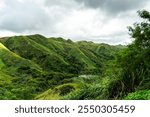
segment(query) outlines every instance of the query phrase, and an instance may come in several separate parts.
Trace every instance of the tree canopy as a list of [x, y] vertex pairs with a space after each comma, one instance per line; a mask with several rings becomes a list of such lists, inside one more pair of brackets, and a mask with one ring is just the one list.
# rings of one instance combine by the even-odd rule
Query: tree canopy
[[122, 78], [127, 92], [132, 92], [141, 89], [146, 89], [150, 88], [150, 12], [149, 12], [145, 10], [141, 10], [143, 11], [138, 11], [139, 16], [142, 18], [142, 21], [133, 25], [133, 27], [130, 26], [129, 29], [129, 33], [131, 36], [133, 40], [133, 41], [129, 46], [128, 44], [128, 48], [123, 51], [118, 58], [118, 61], [120, 65], [123, 70]]

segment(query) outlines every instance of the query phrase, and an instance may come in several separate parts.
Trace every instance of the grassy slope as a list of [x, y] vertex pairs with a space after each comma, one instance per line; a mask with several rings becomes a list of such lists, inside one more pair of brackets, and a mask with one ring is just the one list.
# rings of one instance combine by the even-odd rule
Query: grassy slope
[[[115, 48], [115, 47], [103, 44], [95, 44], [91, 42], [73, 42], [69, 40], [65, 40], [61, 38], [46, 38], [40, 35], [32, 35], [28, 36], [17, 36], [11, 37], [1, 40], [0, 47], [0, 71], [1, 75], [0, 80], [0, 85], [2, 84], [9, 83], [6, 87], [2, 86], [2, 91], [6, 93], [0, 95], [1, 99], [32, 99], [35, 95], [37, 100], [38, 99], [82, 99], [86, 98], [86, 94], [84, 90], [88, 89], [85, 85], [87, 80], [80, 78], [71, 79], [71, 76], [65, 74], [71, 73], [75, 70], [79, 70], [79, 73], [85, 74], [101, 73], [101, 72], [107, 61], [112, 60], [115, 52], [119, 50]], [[90, 91], [95, 90], [95, 94], [89, 94], [88, 100], [93, 98], [100, 99], [98, 96], [101, 92], [100, 90], [106, 86], [107, 87], [105, 83], [100, 86], [98, 84], [97, 78], [93, 79], [92, 77], [89, 81], [95, 83], [95, 88], [93, 84], [87, 83]], [[82, 94], [85, 94], [80, 97], [78, 97]], [[62, 73], [56, 73], [60, 71]], [[38, 92], [40, 94], [37, 96]], [[71, 93], [65, 93], [70, 92]]]
[[1, 64], [1, 68], [2, 72], [3, 70], [7, 70], [5, 71], [11, 74], [14, 74], [19, 68], [28, 67], [32, 69], [34, 69], [38, 71], [42, 70], [38, 65], [29, 60], [25, 59], [21, 57], [15, 53], [11, 51], [7, 48], [1, 43], [0, 44], [0, 56]]
[[82, 52], [78, 46], [78, 44], [74, 43], [70, 43], [62, 39], [56, 38], [52, 38], [48, 39], [43, 37], [44, 36], [38, 35], [32, 35], [34, 36], [30, 37], [31, 39], [44, 46], [53, 51], [59, 55], [61, 55], [62, 58], [68, 62], [66, 59], [67, 56], [72, 56], [72, 55], [76, 57], [76, 60], [77, 58], [80, 62], [85, 64], [87, 68], [93, 69], [97, 69], [94, 67], [96, 67], [94, 62], [91, 61], [89, 57], [88, 57]]
[[[68, 68], [72, 65], [72, 61], [68, 58], [75, 58], [78, 63], [83, 64], [84, 68], [82, 71], [96, 71], [97, 68], [101, 66], [102, 66], [104, 60], [108, 60], [112, 58], [109, 58], [109, 56], [110, 52], [99, 52], [98, 49], [101, 45], [91, 44], [85, 42], [79, 43], [68, 42], [68, 41], [62, 39], [56, 38], [52, 38], [48, 39], [40, 35], [33, 35], [29, 36], [19, 36], [11, 37], [6, 40], [3, 42], [5, 46], [9, 48], [10, 50], [24, 58], [31, 60], [41, 66], [43, 69], [52, 71], [52, 70], [60, 72], [68, 72], [64, 70], [66, 68], [70, 69]], [[110, 50], [110, 46], [106, 47]]]
[[[42, 69], [36, 64], [29, 60], [25, 59], [21, 57], [15, 53], [11, 51], [7, 48], [1, 43], [0, 44], [0, 75], [0, 85], [2, 85], [1, 90], [3, 92], [0, 96], [0, 98], [5, 99], [21, 99], [21, 97], [15, 97], [15, 93], [18, 93], [14, 91], [12, 91], [13, 89], [18, 90], [22, 90], [19, 88], [26, 88], [28, 85], [31, 88], [33, 84], [36, 85], [35, 88], [37, 87], [38, 84], [35, 84], [37, 77], [39, 77], [42, 73]], [[24, 92], [20, 92], [20, 94], [22, 93]], [[36, 80], [31, 80], [34, 79]], [[7, 95], [8, 94], [10, 95]]]
[[[31, 39], [27, 37], [23, 36], [19, 37], [12, 37], [8, 39], [4, 42], [5, 46], [6, 46], [12, 51], [16, 53], [22, 57], [33, 61], [34, 62], [40, 65], [43, 69], [48, 70], [54, 69], [56, 71], [60, 71], [59, 67], [65, 66], [63, 67], [67, 66], [67, 64], [63, 59], [63, 58], [53, 51]], [[55, 66], [55, 63], [59, 63], [58, 66]]]

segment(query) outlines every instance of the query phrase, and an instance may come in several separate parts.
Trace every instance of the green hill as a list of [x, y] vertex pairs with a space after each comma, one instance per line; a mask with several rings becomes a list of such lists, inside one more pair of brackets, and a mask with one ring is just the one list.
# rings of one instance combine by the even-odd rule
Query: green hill
[[8, 38], [3, 40], [2, 43], [13, 52], [20, 56], [24, 58], [32, 61], [37, 64], [43, 69], [47, 71], [67, 72], [75, 74], [79, 72], [82, 73], [89, 71], [87, 72], [100, 72], [100, 68], [97, 67], [102, 66], [103, 66], [104, 62], [105, 61], [113, 59], [113, 54], [116, 50], [116, 48], [108, 45], [89, 43], [91, 42], [70, 42], [61, 38], [49, 38], [49, 39], [37, 34], [38, 35], [24, 36], [17, 36]]
[[[108, 62], [115, 59], [115, 53], [121, 49], [117, 47], [104, 44], [96, 44], [92, 42], [82, 41], [78, 42], [74, 42], [70, 40], [66, 40], [62, 38], [47, 38], [41, 35], [37, 34], [36, 35], [7, 37], [0, 40], [0, 83], [0, 89], [1, 93], [0, 95], [0, 99], [45, 99], [41, 96], [48, 94], [55, 93], [55, 88], [62, 91], [56, 91], [56, 99], [61, 99], [65, 96], [65, 92], [63, 97], [58, 95], [62, 92], [68, 91], [75, 93], [79, 92], [79, 89], [83, 87], [87, 79], [79, 77], [77, 76], [84, 75], [97, 75], [101, 76]], [[91, 77], [89, 81], [94, 82], [97, 78], [95, 79]], [[54, 99], [54, 97], [48, 96], [46, 99]], [[92, 83], [86, 83], [90, 85]], [[69, 89], [72, 88], [72, 90]]]

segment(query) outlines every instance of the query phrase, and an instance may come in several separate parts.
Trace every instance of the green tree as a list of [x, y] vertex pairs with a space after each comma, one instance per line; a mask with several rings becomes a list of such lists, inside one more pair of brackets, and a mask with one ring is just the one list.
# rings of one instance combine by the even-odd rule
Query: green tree
[[143, 21], [139, 23], [135, 23], [133, 27], [129, 27], [129, 33], [133, 39], [133, 41], [130, 45], [129, 44], [127, 49], [125, 49], [119, 58], [121, 60], [118, 60], [120, 65], [121, 66], [123, 70], [122, 79], [125, 87], [125, 91], [128, 92], [132, 92], [141, 89], [149, 89], [150, 87], [150, 14], [148, 11], [142, 10], [144, 11], [138, 11], [139, 16], [143, 19]]

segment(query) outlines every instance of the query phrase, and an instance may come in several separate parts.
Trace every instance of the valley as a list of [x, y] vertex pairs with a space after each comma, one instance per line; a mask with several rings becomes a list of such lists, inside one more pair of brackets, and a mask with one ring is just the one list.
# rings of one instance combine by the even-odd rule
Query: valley
[[[145, 45], [137, 40], [141, 37], [133, 32], [134, 36], [137, 36], [133, 43], [126, 46], [120, 45], [115, 46], [102, 43], [101, 44], [85, 41], [80, 41], [74, 42], [69, 39], [64, 39], [60, 37], [56, 38], [54, 37], [48, 38], [43, 36], [39, 34], [23, 36], [24, 35], [19, 36], [5, 37], [0, 39], [0, 99], [5, 100], [103, 100], [142, 99], [150, 99], [150, 92], [149, 94], [150, 84], [149, 86], [150, 81], [149, 76], [150, 76], [149, 55], [149, 40], [144, 43]], [[136, 32], [136, 28], [131, 30]]]
[[[101, 87], [93, 87], [93, 84], [96, 83], [101, 82], [102, 78], [101, 77], [106, 68], [109, 61], [114, 60], [114, 54], [122, 49], [117, 47], [104, 44], [96, 44], [92, 42], [82, 41], [78, 42], [74, 42], [70, 40], [65, 40], [62, 38], [47, 38], [41, 35], [37, 34], [36, 35], [24, 36], [17, 36], [5, 38], [1, 39], [0, 48], [0, 62], [1, 74], [0, 76], [1, 94], [0, 98], [3, 99], [83, 99], [88, 97], [77, 97], [75, 96], [83, 92], [86, 87], [91, 88], [97, 88], [94, 90], [99, 90]], [[90, 99], [94, 98], [100, 99], [97, 93], [97, 97], [90, 97]]]

